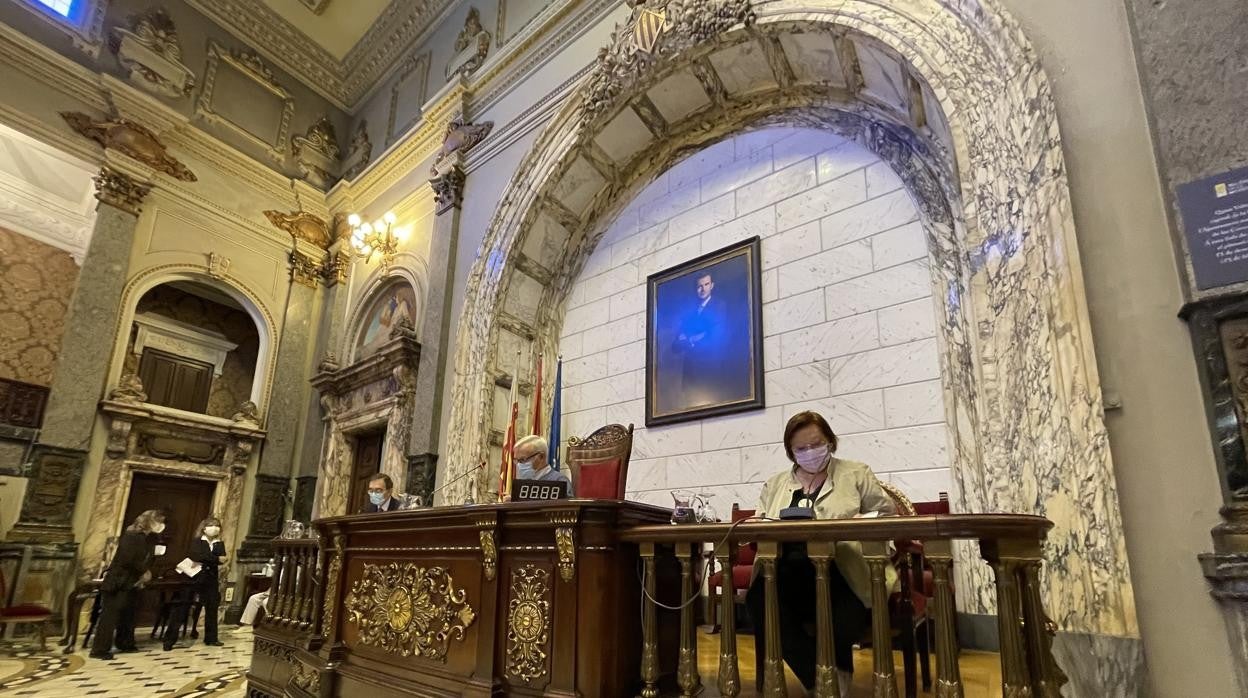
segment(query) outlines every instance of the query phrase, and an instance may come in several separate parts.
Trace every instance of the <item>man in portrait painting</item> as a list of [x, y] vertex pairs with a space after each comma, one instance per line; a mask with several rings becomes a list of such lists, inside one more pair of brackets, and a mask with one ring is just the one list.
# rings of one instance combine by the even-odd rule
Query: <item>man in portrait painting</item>
[[673, 353], [682, 357], [682, 389], [689, 404], [699, 404], [715, 402], [718, 398], [717, 384], [722, 380], [725, 349], [730, 334], [728, 324], [728, 309], [725, 301], [714, 295], [715, 284], [713, 274], [708, 271], [696, 276], [695, 285], [696, 301], [681, 322], [678, 335], [672, 346]]

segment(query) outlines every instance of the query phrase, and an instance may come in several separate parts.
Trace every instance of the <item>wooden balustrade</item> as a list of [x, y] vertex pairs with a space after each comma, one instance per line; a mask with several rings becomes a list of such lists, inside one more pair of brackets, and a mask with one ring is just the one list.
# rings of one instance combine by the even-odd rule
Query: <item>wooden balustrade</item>
[[[816, 697], [829, 698], [839, 696], [833, 653], [829, 572], [837, 541], [860, 541], [870, 572], [872, 607], [887, 608], [889, 596], [885, 574], [892, 559], [891, 541], [921, 541], [933, 574], [933, 597], [930, 612], [936, 630], [936, 695], [952, 698], [964, 695], [954, 631], [955, 615], [951, 582], [952, 540], [978, 540], [982, 556], [995, 572], [1004, 694], [1057, 698], [1066, 679], [1051, 657], [1052, 623], [1045, 615], [1039, 583], [1043, 542], [1052, 523], [1036, 516], [960, 514], [817, 521], [750, 522], [742, 524], [650, 525], [621, 530], [620, 539], [640, 545], [649, 594], [643, 605], [642, 696], [657, 695], [659, 657], [654, 592], [656, 562], [673, 554], [681, 565], [683, 598], [688, 599], [693, 589], [690, 554], [706, 543], [716, 544], [714, 555], [726, 571], [730, 570], [740, 543], [757, 543], [756, 564], [765, 581], [765, 655], [762, 662], [763, 696], [785, 696], [776, 565], [782, 543], [805, 543], [816, 572]], [[889, 613], [872, 613], [873, 695], [888, 697], [898, 696]], [[737, 696], [741, 691], [733, 613], [725, 612], [718, 669], [720, 695]], [[682, 611], [678, 682], [682, 695], [693, 695], [701, 684], [693, 635], [693, 613]], [[735, 596], [731, 573], [725, 573], [721, 589], [723, 608], [732, 610]]]
[[321, 553], [317, 539], [288, 539], [280, 538], [273, 541], [276, 566], [266, 618], [266, 623], [297, 631], [315, 631], [319, 622], [321, 565]]

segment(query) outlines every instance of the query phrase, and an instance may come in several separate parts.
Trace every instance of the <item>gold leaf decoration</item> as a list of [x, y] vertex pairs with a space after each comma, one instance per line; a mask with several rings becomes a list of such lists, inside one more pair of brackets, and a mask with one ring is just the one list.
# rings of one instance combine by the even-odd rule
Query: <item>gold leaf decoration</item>
[[507, 651], [507, 674], [525, 682], [530, 682], [546, 674], [547, 645], [549, 637], [550, 613], [549, 588], [549, 571], [527, 564], [524, 568], [513, 570], [508, 616]]
[[450, 640], [463, 640], [466, 630], [475, 621], [475, 612], [466, 601], [466, 590], [454, 588], [454, 582], [448, 570], [442, 567], [420, 567], [412, 563], [390, 563], [386, 565], [365, 564], [362, 578], [354, 582], [344, 604], [347, 622], [357, 624], [361, 642], [404, 657], [413, 655], [445, 662]]

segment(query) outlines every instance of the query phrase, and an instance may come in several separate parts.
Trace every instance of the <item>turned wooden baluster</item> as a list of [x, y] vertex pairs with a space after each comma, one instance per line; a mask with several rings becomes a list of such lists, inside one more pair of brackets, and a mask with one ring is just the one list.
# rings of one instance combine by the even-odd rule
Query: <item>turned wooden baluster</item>
[[872, 652], [874, 661], [873, 680], [873, 697], [878, 698], [898, 698], [897, 680], [892, 653], [892, 638], [885, 571], [891, 563], [889, 545], [884, 541], [868, 541], [861, 544], [870, 571], [872, 606]]
[[776, 567], [779, 543], [773, 542], [758, 542], [757, 559], [761, 564], [765, 585], [765, 655], [763, 663], [763, 694], [765, 698], [783, 698], [787, 695], [782, 652]]
[[312, 571], [309, 564], [312, 558], [312, 549], [304, 547], [300, 551], [300, 556], [298, 577], [300, 581], [299, 587], [297, 621], [300, 629], [308, 628], [309, 610], [309, 599], [312, 586]]
[[1023, 614], [1018, 580], [1023, 561], [1017, 555], [1018, 550], [1014, 542], [980, 540], [981, 554], [993, 569], [996, 583], [1003, 696], [1021, 696], [1030, 695], [1031, 679], [1028, 668], [1023, 630]]
[[1040, 574], [1042, 551], [1040, 543], [1036, 540], [1018, 552], [1022, 560], [1019, 571], [1026, 642], [1032, 680], [1033, 694], [1039, 698], [1061, 698], [1061, 686], [1067, 683], [1068, 679], [1058, 666], [1052, 655], [1052, 634], [1056, 629], [1044, 611], [1040, 585]]
[[955, 628], [955, 608], [950, 578], [952, 562], [952, 542], [948, 540], [930, 540], [924, 542], [925, 557], [931, 564], [933, 571], [933, 613], [929, 618], [934, 617], [936, 645], [936, 672], [935, 695], [939, 698], [963, 698], [963, 689], [958, 661], [958, 651]]
[[737, 542], [729, 541], [716, 553], [723, 575], [720, 606], [723, 619], [721, 625], [718, 673], [718, 686], [720, 695], [726, 698], [736, 698], [741, 691], [736, 639], [735, 616], [735, 599], [736, 593], [732, 572], [737, 560]]
[[814, 565], [816, 573], [816, 616], [817, 628], [816, 671], [815, 694], [817, 698], [839, 698], [840, 694], [839, 684], [834, 655], [834, 635], [831, 599], [830, 565], [835, 553], [835, 542], [819, 541], [808, 543], [808, 554]]
[[683, 696], [694, 696], [701, 691], [701, 680], [698, 669], [696, 632], [693, 603], [684, 603], [694, 597], [694, 563], [700, 556], [700, 544], [690, 544], [687, 554], [682, 554], [682, 545], [676, 546], [676, 553], [680, 563], [682, 579], [681, 590], [681, 613], [680, 646], [677, 676], [677, 682]]
[[643, 642], [641, 662], [641, 676], [643, 683], [641, 698], [656, 698], [659, 694], [657, 685], [659, 674], [657, 624], [657, 608], [654, 600], [657, 592], [655, 553], [655, 543], [641, 543], [639, 547], [643, 562], [645, 582], [644, 587], [646, 597], [643, 604]]
[[276, 623], [281, 621], [285, 615], [286, 598], [284, 592], [288, 574], [287, 563], [287, 552], [284, 548], [277, 551], [276, 570], [277, 576], [273, 584], [272, 620]]

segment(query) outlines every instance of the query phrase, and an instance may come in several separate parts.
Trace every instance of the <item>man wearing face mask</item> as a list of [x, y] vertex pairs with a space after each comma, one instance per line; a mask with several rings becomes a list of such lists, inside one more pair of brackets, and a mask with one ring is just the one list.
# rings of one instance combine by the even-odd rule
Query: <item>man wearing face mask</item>
[[517, 467], [516, 480], [561, 481], [568, 483], [567, 492], [569, 497], [573, 497], [573, 489], [569, 478], [562, 472], [549, 467], [548, 460], [548, 442], [542, 437], [535, 435], [530, 435], [520, 439], [513, 448], [513, 457]]
[[368, 489], [369, 502], [364, 505], [362, 511], [367, 513], [396, 511], [400, 509], [400, 501], [393, 496], [393, 482], [389, 475], [381, 474], [369, 482]]
[[133, 635], [133, 613], [138, 589], [151, 580], [150, 568], [155, 552], [155, 537], [165, 529], [165, 514], [156, 510], [148, 510], [140, 514], [119, 539], [116, 551], [100, 585], [101, 613], [97, 624], [90, 658], [113, 660], [112, 648], [115, 640], [118, 651], [136, 651]]
[[[838, 439], [824, 418], [815, 412], [806, 411], [794, 415], [785, 427], [784, 446], [792, 465], [771, 477], [763, 486], [757, 513], [778, 519], [782, 510], [794, 507], [810, 508], [815, 519], [855, 518], [865, 515], [894, 515], [894, 505], [866, 464], [834, 457]], [[817, 601], [815, 571], [803, 544], [785, 544], [777, 568], [782, 654], [785, 661], [808, 690], [815, 686], [816, 639], [813, 634]], [[852, 645], [862, 637], [870, 621], [870, 574], [858, 542], [838, 542], [834, 561], [830, 568], [834, 655], [841, 697], [850, 695], [853, 666]], [[747, 595], [747, 605], [755, 622], [756, 652], [764, 656], [765, 583], [757, 568]], [[896, 582], [896, 571], [888, 567], [886, 585]]]

